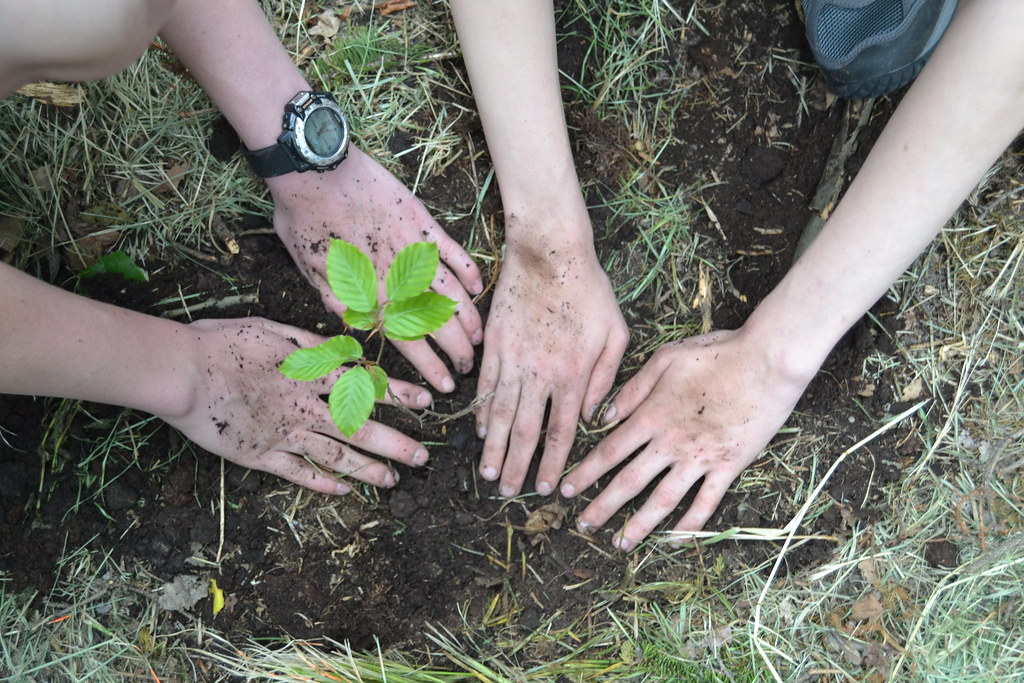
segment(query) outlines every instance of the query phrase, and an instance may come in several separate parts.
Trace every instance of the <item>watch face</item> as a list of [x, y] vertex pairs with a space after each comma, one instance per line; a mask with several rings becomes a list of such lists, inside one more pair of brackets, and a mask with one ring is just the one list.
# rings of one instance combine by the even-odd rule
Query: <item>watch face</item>
[[345, 125], [338, 114], [330, 108], [325, 107], [313, 110], [306, 119], [303, 132], [307, 145], [314, 154], [323, 157], [330, 157], [338, 152], [343, 143]]

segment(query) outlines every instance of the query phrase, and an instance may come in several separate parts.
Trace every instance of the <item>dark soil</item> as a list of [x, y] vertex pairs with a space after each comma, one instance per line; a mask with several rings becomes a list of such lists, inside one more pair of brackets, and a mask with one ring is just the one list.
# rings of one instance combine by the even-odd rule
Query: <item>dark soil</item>
[[[528, 514], [554, 499], [500, 500], [493, 485], [475, 476], [481, 447], [470, 417], [420, 423], [397, 411], [382, 410], [376, 417], [430, 444], [433, 460], [423, 470], [401, 469], [401, 484], [391, 491], [366, 490], [337, 500], [309, 493], [272, 477], [227, 464], [223, 485], [223, 544], [219, 569], [213, 565], [221, 539], [221, 459], [182, 446], [181, 436], [155, 421], [137, 429], [138, 451], [116, 449], [102, 473], [99, 462], [80, 464], [89, 442], [101, 437], [120, 411], [92, 404], [65, 422], [62, 401], [0, 396], [2, 526], [0, 530], [0, 568], [10, 576], [10, 589], [49, 589], [62, 551], [83, 545], [108, 551], [123, 566], [144, 566], [165, 582], [184, 572], [215, 578], [230, 596], [229, 605], [211, 623], [226, 634], [329, 636], [363, 648], [420, 641], [426, 625], [501, 625], [528, 632], [550, 619], [558, 625], [573, 622], [632, 580], [633, 557], [613, 552], [608, 541], [621, 516], [590, 540], [568, 530], [585, 500], [566, 502], [566, 526], [532, 538], [523, 530]], [[797, 118], [798, 96], [787, 68], [765, 69], [772, 50], [810, 62], [793, 4], [731, 3], [703, 18], [711, 37], [689, 28], [666, 67], [693, 80], [695, 91], [657, 170], [668, 187], [690, 187], [716, 179], [721, 183], [702, 191], [720, 223], [704, 220], [701, 257], [728, 273], [736, 294], [717, 297], [713, 318], [715, 328], [737, 327], [787, 270], [838, 124], [843, 103], [826, 108], [820, 84], [807, 95], [811, 106]], [[228, 262], [200, 263], [167, 253], [146, 284], [93, 280], [90, 295], [158, 315], [158, 302], [184, 291], [211, 300], [239, 293], [258, 293], [258, 303], [217, 311], [225, 317], [257, 315], [327, 333], [338, 331], [273, 234], [259, 234], [265, 219], [233, 226], [242, 251]], [[818, 476], [838, 454], [874, 429], [870, 422], [900, 409], [882, 381], [871, 397], [856, 396], [862, 360], [875, 350], [890, 352], [889, 337], [878, 325], [900, 326], [884, 302], [840, 343], [800, 404], [790, 423], [835, 437]], [[899, 474], [905, 434], [892, 434], [846, 461], [828, 488], [834, 503], [809, 525], [812, 533], [843, 538], [852, 522], [879, 516], [879, 490]], [[594, 200], [614, 195], [614, 182], [633, 161], [628, 134], [579, 105], [567, 103], [580, 174]], [[754, 494], [729, 493], [708, 528], [782, 526], [792, 515], [793, 479], [768, 476], [769, 488]], [[722, 554], [726, 574], [761, 563], [776, 549], [768, 545], [724, 542], [653, 565], [651, 578], [691, 577]], [[420, 190], [429, 207], [470, 205], [475, 199], [462, 171], [453, 167]], [[619, 247], [636, 226], [607, 224], [599, 211], [593, 216], [602, 256]], [[827, 558], [835, 542], [821, 540], [803, 544], [787, 554], [789, 571]], [[436, 413], [456, 413], [473, 399], [476, 377], [463, 377], [455, 394], [437, 399]], [[882, 102], [860, 148], [868, 148], [893, 103]], [[573, 39], [560, 44], [568, 71], [581, 59]], [[84, 474], [105, 478], [105, 489], [79, 489]], [[643, 301], [629, 310], [629, 320], [642, 320], [652, 304]], [[484, 139], [478, 125], [462, 132], [480, 150]], [[63, 469], [46, 463], [61, 438]], [[411, 379], [412, 370], [393, 358], [392, 375]], [[498, 198], [493, 191], [484, 209], [500, 218]], [[796, 73], [813, 80], [813, 68], [796, 64]], [[43, 433], [52, 424], [66, 426], [66, 434]], [[456, 238], [469, 227], [448, 226]], [[740, 65], [734, 46], [746, 45]], [[206, 600], [195, 607], [210, 614]]]

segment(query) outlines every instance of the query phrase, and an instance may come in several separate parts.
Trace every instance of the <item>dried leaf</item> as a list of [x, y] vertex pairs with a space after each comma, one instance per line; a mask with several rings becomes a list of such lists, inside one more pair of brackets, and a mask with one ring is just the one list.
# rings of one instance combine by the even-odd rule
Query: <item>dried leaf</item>
[[340, 29], [341, 21], [334, 10], [326, 10], [319, 15], [317, 24], [308, 31], [309, 35], [327, 38], [332, 38], [337, 34]]
[[479, 576], [474, 579], [474, 583], [479, 586], [486, 588], [491, 588], [500, 585], [504, 582], [504, 577], [497, 575], [493, 575], [491, 576]]
[[883, 615], [885, 610], [878, 598], [873, 592], [865, 595], [854, 604], [851, 610], [851, 620], [860, 621], [875, 619]]
[[22, 219], [11, 216], [0, 216], [0, 261], [10, 263], [14, 252], [24, 236], [25, 225]]
[[84, 102], [86, 92], [83, 87], [76, 85], [70, 85], [47, 82], [38, 82], [26, 85], [19, 89], [18, 94], [30, 97], [47, 104], [64, 107], [76, 106]]
[[892, 649], [887, 645], [877, 641], [871, 641], [867, 646], [863, 654], [864, 665], [876, 670], [874, 671], [882, 676], [880, 680], [887, 680], [887, 675], [891, 667], [891, 663]]
[[859, 644], [849, 638], [840, 632], [827, 633], [824, 639], [823, 644], [828, 651], [842, 654], [847, 659], [849, 663], [855, 667], [859, 667], [862, 663]]
[[375, 8], [379, 10], [382, 16], [387, 16], [391, 14], [405, 10], [415, 6], [417, 2], [414, 0], [389, 0], [385, 2], [379, 2], [375, 4]]
[[190, 163], [182, 161], [176, 161], [166, 168], [166, 180], [153, 187], [151, 191], [155, 194], [160, 195], [171, 195], [176, 192], [183, 178], [191, 169]]
[[191, 575], [178, 575], [170, 582], [164, 584], [157, 602], [160, 608], [167, 611], [187, 612], [200, 600], [206, 596], [207, 591], [201, 578]]
[[858, 568], [864, 580], [871, 584], [876, 590], [881, 588], [876, 565], [873, 558], [867, 558], [858, 563]]
[[530, 539], [531, 545], [536, 545], [542, 541], [546, 533], [552, 529], [560, 529], [567, 513], [567, 508], [557, 503], [549, 503], [533, 511], [528, 516], [523, 529]]
[[54, 185], [49, 167], [45, 165], [32, 170], [31, 175], [34, 183], [37, 189], [44, 193], [50, 193], [54, 191]]
[[922, 394], [924, 390], [923, 380], [921, 377], [917, 377], [913, 382], [905, 387], [901, 393], [901, 402], [912, 401], [917, 400]]
[[216, 580], [211, 578], [210, 581], [208, 590], [211, 597], [212, 607], [212, 613], [215, 617], [224, 607], [225, 603], [225, 598], [223, 590], [218, 587]]
[[109, 248], [115, 244], [120, 238], [120, 231], [114, 230], [86, 235], [76, 239], [63, 250], [69, 267], [76, 273], [80, 272], [96, 264]]

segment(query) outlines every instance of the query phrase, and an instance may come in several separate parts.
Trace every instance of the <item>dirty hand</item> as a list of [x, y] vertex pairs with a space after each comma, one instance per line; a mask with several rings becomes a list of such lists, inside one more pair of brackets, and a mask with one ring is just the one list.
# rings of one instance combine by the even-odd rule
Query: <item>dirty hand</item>
[[600, 477], [637, 453], [577, 518], [577, 526], [585, 533], [602, 526], [626, 503], [641, 493], [657, 476], [664, 475], [642, 506], [613, 537], [615, 547], [630, 551], [675, 509], [700, 477], [704, 479], [690, 507], [674, 527], [677, 532], [699, 531], [715, 511], [730, 484], [758, 455], [788, 417], [810, 378], [786, 377], [760, 353], [759, 340], [742, 331], [719, 331], [662, 346], [621, 390], [606, 413], [605, 420], [625, 420], [592, 451], [562, 480], [561, 493], [571, 498], [595, 483]]
[[[352, 243], [370, 256], [378, 270], [380, 295], [384, 297], [384, 278], [395, 254], [410, 243], [428, 241], [438, 244], [441, 262], [432, 290], [457, 301], [454, 317], [432, 336], [460, 373], [468, 373], [473, 367], [473, 346], [483, 340], [481, 318], [471, 300], [471, 295], [481, 293], [483, 286], [480, 271], [466, 251], [440, 228], [423, 205], [404, 185], [366, 154], [352, 146], [349, 156], [336, 170], [325, 173], [294, 173], [267, 180], [275, 201], [274, 223], [277, 232], [303, 274], [315, 286], [328, 310], [340, 316], [344, 308], [331, 291], [326, 278], [326, 256], [330, 238], [335, 237]], [[393, 342], [432, 387], [447, 392], [454, 390], [454, 381], [445, 364], [425, 340], [414, 342]]]
[[[195, 336], [196, 348], [190, 407], [184, 414], [158, 415], [201, 447], [245, 467], [268, 472], [324, 494], [345, 494], [351, 489], [337, 477], [342, 474], [376, 486], [390, 487], [397, 483], [399, 477], [388, 465], [357, 451], [354, 447], [414, 467], [427, 462], [427, 451], [420, 443], [384, 425], [369, 421], [349, 439], [343, 437], [331, 419], [327, 403], [320, 397], [329, 393], [329, 384], [339, 373], [311, 383], [287, 379], [277, 369], [282, 360], [299, 345], [307, 348], [325, 340], [304, 330], [258, 318], [232, 320], [199, 320], [186, 328]], [[432, 400], [426, 389], [392, 379], [390, 389], [408, 407], [423, 408]]]
[[574, 440], [578, 416], [588, 419], [611, 387], [620, 360], [628, 341], [628, 332], [609, 281], [591, 250], [581, 254], [559, 253], [549, 265], [545, 255], [509, 248], [496, 287], [485, 332], [484, 350], [477, 390], [480, 397], [491, 396], [479, 407], [476, 417], [478, 435], [486, 439], [479, 468], [483, 478], [492, 481], [500, 478], [500, 495], [513, 496], [520, 491], [540, 437], [547, 404], [551, 403], [542, 459], [535, 486], [545, 496], [555, 488]]

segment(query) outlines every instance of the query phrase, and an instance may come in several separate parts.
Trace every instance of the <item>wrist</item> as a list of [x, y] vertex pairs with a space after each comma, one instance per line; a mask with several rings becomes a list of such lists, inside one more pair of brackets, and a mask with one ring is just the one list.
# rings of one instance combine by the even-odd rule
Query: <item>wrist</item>
[[504, 230], [506, 248], [510, 252], [541, 261], [557, 260], [561, 261], [568, 257], [596, 257], [592, 224], [581, 194], [577, 187], [571, 192], [554, 195], [549, 198], [536, 198], [531, 202], [515, 202], [506, 200], [503, 192]]
[[359, 181], [374, 175], [373, 169], [366, 169], [366, 161], [370, 158], [354, 144], [350, 144], [348, 155], [335, 169], [322, 172], [313, 171], [293, 172], [264, 179], [273, 197], [275, 204], [284, 203], [294, 199], [308, 201], [312, 193], [324, 192], [327, 185], [334, 192], [355, 191], [359, 189]]
[[802, 314], [800, 306], [781, 301], [784, 287], [781, 283], [755, 310], [740, 329], [746, 345], [761, 358], [766, 372], [781, 382], [804, 386], [811, 381], [842, 334], [833, 332], [829, 326], [830, 321], [822, 319], [815, 321]]
[[124, 405], [150, 413], [163, 419], [168, 420], [187, 414], [194, 409], [198, 394], [198, 388], [210, 378], [204, 376], [200, 335], [189, 325], [158, 319], [153, 319], [153, 323], [146, 335], [157, 352], [149, 355], [149, 359], [133, 379], [135, 386], [134, 397], [124, 401]]

